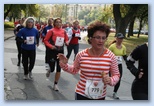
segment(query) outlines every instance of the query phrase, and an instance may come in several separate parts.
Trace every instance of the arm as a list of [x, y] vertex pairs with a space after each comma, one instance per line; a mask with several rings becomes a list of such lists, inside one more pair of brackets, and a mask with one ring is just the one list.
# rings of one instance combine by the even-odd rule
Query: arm
[[139, 76], [139, 71], [138, 70], [135, 66], [134, 64], [136, 60], [138, 60], [140, 56], [140, 52], [138, 48], [137, 46], [137, 48], [133, 50], [131, 54], [127, 57], [126, 63], [127, 67], [133, 75], [137, 78], [138, 74]]
[[120, 75], [118, 67], [118, 64], [115, 56], [113, 56], [112, 59], [110, 71], [111, 75], [110, 79], [111, 81], [109, 85], [113, 86], [116, 85], [117, 82], [119, 81]]
[[20, 30], [17, 34], [16, 40], [22, 43], [24, 43], [24, 39], [20, 37], [22, 37], [22, 30]]
[[49, 48], [54, 49], [55, 46], [49, 43], [50, 38], [51, 39], [53, 32], [52, 34], [52, 30], [48, 31], [46, 35], [44, 40], [44, 44]]
[[123, 44], [124, 48], [124, 52], [123, 55], [124, 53], [123, 58], [126, 63], [127, 57], [126, 52], [126, 48]]
[[36, 43], [38, 47], [39, 45], [39, 34], [37, 30], [36, 34], [37, 32], [36, 37]]
[[67, 34], [65, 30], [64, 29], [65, 33], [64, 31], [65, 36], [64, 40], [67, 47], [69, 44], [69, 39]]

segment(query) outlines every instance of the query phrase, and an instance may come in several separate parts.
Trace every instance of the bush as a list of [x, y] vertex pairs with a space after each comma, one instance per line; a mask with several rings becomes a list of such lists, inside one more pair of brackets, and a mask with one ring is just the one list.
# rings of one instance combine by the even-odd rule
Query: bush
[[4, 28], [14, 28], [14, 23], [12, 22], [4, 22]]

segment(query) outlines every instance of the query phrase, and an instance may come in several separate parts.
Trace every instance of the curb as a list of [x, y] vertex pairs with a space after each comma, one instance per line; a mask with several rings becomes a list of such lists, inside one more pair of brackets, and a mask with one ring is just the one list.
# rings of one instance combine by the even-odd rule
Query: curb
[[11, 38], [15, 37], [15, 35], [8, 37], [5, 38], [4, 36], [4, 41], [5, 41]]

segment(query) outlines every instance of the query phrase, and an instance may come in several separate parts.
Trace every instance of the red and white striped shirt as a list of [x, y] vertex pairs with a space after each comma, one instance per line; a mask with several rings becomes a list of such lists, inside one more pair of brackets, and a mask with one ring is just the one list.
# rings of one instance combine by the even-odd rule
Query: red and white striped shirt
[[[80, 76], [80, 79], [78, 83], [77, 84], [75, 92], [84, 96], [86, 96], [85, 93], [85, 91], [86, 81], [90, 79], [95, 81], [102, 80], [102, 76], [101, 73], [104, 72], [107, 74], [111, 73], [111, 83], [108, 85], [112, 86], [117, 85], [115, 84], [119, 81], [120, 73], [119, 73], [117, 61], [115, 56], [110, 50], [106, 49], [104, 53], [100, 56], [99, 57], [93, 56], [92, 56], [88, 53], [88, 49], [85, 49], [77, 54], [76, 58], [73, 65], [63, 64], [63, 70], [68, 72], [72, 74], [75, 74], [79, 72]], [[99, 98], [102, 98], [106, 96], [106, 89], [107, 85], [104, 85], [102, 96], [102, 97]]]

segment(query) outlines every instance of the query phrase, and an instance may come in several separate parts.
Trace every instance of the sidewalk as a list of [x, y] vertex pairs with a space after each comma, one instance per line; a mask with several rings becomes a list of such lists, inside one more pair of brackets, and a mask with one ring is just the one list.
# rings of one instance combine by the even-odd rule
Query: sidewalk
[[4, 33], [4, 41], [9, 39], [16, 36], [14, 34], [13, 31], [13, 30], [5, 30]]

